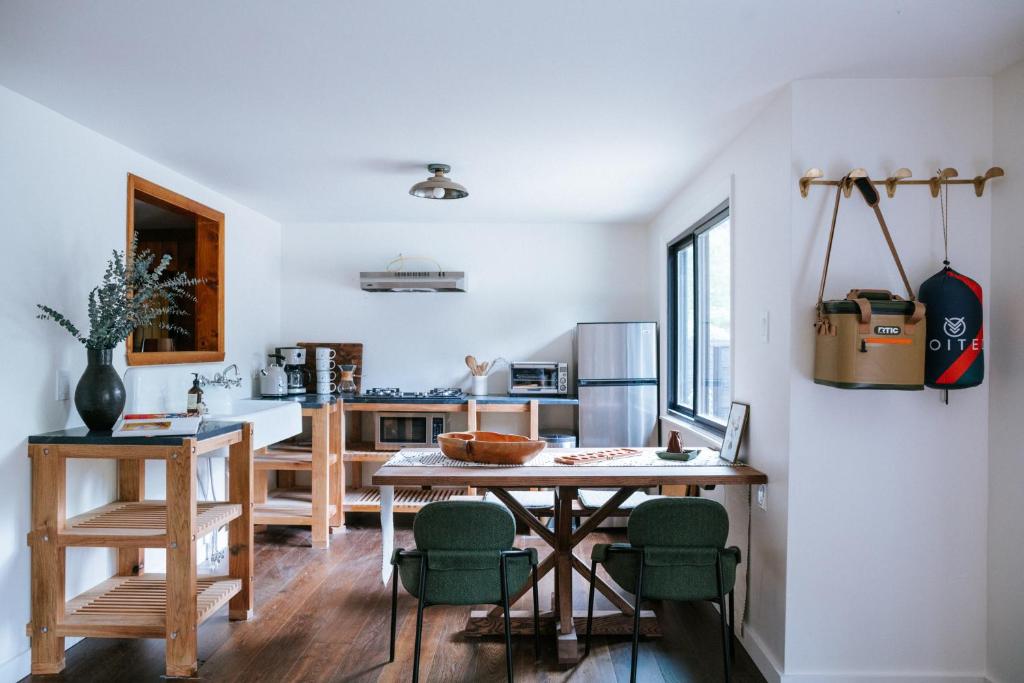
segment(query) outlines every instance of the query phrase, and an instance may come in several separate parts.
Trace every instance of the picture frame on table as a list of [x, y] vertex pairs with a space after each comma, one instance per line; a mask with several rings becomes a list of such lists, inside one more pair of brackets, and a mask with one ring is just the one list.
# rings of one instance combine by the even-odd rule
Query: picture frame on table
[[744, 436], [748, 420], [750, 406], [746, 403], [732, 402], [720, 453], [721, 458], [731, 463], [737, 462], [740, 445]]

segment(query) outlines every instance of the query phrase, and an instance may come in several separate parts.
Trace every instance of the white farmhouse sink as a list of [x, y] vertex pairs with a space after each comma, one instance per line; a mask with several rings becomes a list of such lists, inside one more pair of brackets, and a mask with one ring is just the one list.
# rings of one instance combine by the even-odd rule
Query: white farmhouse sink
[[[253, 423], [253, 449], [262, 448], [296, 435], [302, 432], [302, 409], [300, 403], [288, 401], [267, 401], [255, 399], [245, 399], [217, 396], [209, 396], [207, 402], [208, 413], [206, 418], [213, 420], [248, 422]], [[207, 392], [210, 394], [226, 392]]]

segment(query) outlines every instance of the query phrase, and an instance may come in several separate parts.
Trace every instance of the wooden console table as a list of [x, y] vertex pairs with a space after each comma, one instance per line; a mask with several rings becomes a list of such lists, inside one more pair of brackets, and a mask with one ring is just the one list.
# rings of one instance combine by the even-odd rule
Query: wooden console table
[[[85, 427], [32, 436], [28, 439], [32, 470], [32, 513], [28, 543], [31, 549], [32, 617], [27, 629], [32, 644], [32, 674], [56, 674], [65, 668], [65, 637], [166, 638], [166, 676], [187, 678], [197, 673], [197, 627], [227, 602], [230, 620], [247, 620], [253, 611], [252, 459], [252, 426], [244, 423], [205, 422], [195, 437], [111, 437], [110, 432], [89, 432]], [[116, 459], [118, 475], [118, 500], [70, 519], [66, 517], [66, 461], [72, 458]], [[118, 549], [118, 574], [72, 600], [65, 601], [65, 555], [68, 546], [108, 547]], [[228, 447], [228, 502], [197, 502], [196, 466], [199, 456]], [[229, 572], [227, 576], [197, 576], [196, 544], [198, 539], [228, 524]], [[145, 500], [145, 460], [166, 461], [166, 500]], [[142, 553], [145, 548], [166, 548], [166, 574], [144, 574]]]

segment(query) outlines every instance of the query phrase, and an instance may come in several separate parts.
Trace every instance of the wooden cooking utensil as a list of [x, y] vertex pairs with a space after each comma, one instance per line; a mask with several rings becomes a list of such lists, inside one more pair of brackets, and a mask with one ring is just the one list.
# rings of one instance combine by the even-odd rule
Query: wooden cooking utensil
[[470, 370], [472, 375], [477, 375], [477, 363], [475, 357], [472, 355], [467, 355], [465, 358], [466, 365]]

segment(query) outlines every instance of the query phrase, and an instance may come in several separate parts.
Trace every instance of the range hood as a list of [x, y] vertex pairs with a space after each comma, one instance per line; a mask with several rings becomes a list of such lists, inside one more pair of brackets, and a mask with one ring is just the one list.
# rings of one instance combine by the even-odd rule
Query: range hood
[[466, 274], [461, 271], [380, 271], [378, 272], [360, 272], [360, 279], [361, 290], [368, 292], [466, 292]]

